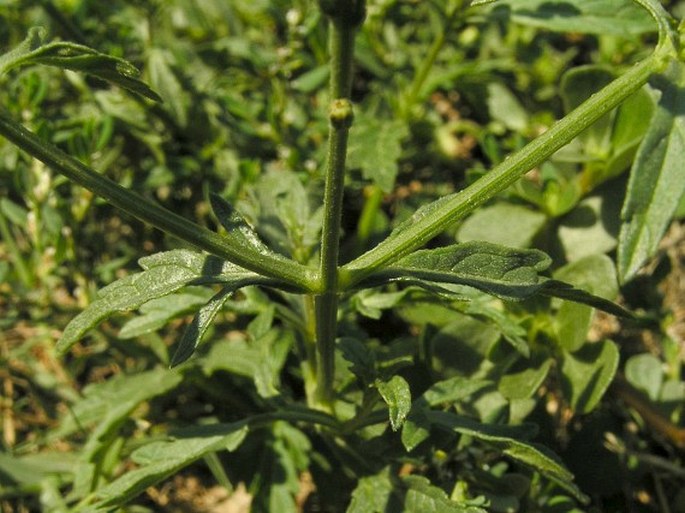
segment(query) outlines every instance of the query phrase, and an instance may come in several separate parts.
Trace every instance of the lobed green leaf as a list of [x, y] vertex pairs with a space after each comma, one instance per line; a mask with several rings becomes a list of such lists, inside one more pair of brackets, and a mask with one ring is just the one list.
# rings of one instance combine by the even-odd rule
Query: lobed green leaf
[[178, 435], [169, 441], [154, 442], [138, 449], [132, 455], [133, 460], [143, 466], [128, 472], [97, 491], [98, 507], [106, 507], [122, 505], [131, 500], [147, 489], [179, 471], [208, 453], [221, 450], [233, 451], [241, 444], [248, 432], [246, 420], [228, 424], [218, 424], [193, 428], [186, 433]]
[[388, 406], [390, 423], [393, 431], [399, 430], [402, 426], [411, 408], [411, 394], [409, 385], [405, 379], [398, 375], [395, 375], [388, 381], [377, 380], [375, 384], [380, 394]]
[[360, 168], [364, 177], [373, 181], [386, 193], [391, 191], [394, 186], [398, 170], [397, 162], [402, 152], [401, 141], [409, 135], [409, 130], [404, 122], [397, 120], [381, 120], [375, 117], [361, 115], [356, 119], [350, 134], [347, 164], [349, 168]]

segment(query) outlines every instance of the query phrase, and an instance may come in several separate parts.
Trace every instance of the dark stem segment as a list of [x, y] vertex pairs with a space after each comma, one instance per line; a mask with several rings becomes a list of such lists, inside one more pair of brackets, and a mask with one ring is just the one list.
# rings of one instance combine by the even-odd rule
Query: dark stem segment
[[320, 282], [321, 294], [316, 297], [317, 333], [317, 401], [322, 408], [331, 409], [334, 369], [334, 350], [337, 326], [339, 245], [347, 147], [349, 130], [353, 120], [353, 109], [349, 100], [351, 88], [354, 44], [356, 25], [347, 23], [344, 18], [331, 18], [330, 29], [331, 75], [330, 89], [332, 102], [329, 114], [330, 126], [324, 196], [324, 216], [321, 241]]
[[285, 259], [276, 259], [245, 247], [232, 244], [229, 240], [158, 205], [108, 179], [49, 143], [44, 141], [9, 117], [5, 112], [0, 111], [0, 134], [37, 159], [69, 179], [108, 201], [112, 205], [157, 228], [211, 253], [262, 275], [278, 279], [303, 291], [311, 290], [315, 281], [313, 270], [295, 262]]

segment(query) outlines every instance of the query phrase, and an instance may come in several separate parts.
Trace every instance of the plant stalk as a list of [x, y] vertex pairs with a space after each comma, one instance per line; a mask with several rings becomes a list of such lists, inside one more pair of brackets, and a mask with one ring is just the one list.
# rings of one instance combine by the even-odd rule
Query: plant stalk
[[313, 289], [316, 282], [314, 270], [288, 259], [277, 259], [242, 246], [232, 244], [230, 240], [188, 220], [161, 206], [152, 202], [108, 179], [51, 144], [41, 139], [8, 116], [6, 112], [0, 111], [0, 134], [34, 157], [81, 186], [102, 197], [114, 206], [155, 227], [209, 252], [261, 275], [278, 279], [305, 291]]
[[652, 74], [663, 71], [668, 60], [659, 52], [654, 53], [591, 97], [533, 141], [498, 165], [472, 185], [456, 193], [437, 200], [433, 210], [428, 206], [399, 232], [390, 236], [377, 246], [342, 268], [340, 287], [346, 290], [377, 270], [389, 265], [411, 252], [423, 246], [453, 223], [470, 213], [485, 202], [511, 185], [525, 173], [539, 165], [605, 114], [614, 108], [645, 84]]
[[411, 119], [412, 110], [417, 101], [431, 70], [446, 42], [446, 35], [451, 28], [456, 17], [458, 9], [454, 8], [449, 11], [440, 31], [435, 37], [427, 53], [421, 63], [407, 92], [405, 94], [400, 109], [400, 113], [404, 119]]
[[353, 119], [352, 105], [349, 99], [351, 90], [354, 44], [356, 25], [342, 17], [331, 17], [330, 30], [331, 79], [330, 84], [331, 106], [329, 114], [330, 125], [324, 195], [324, 214], [321, 243], [320, 274], [321, 293], [316, 297], [317, 335], [317, 405], [330, 411], [333, 395], [334, 361], [334, 352], [337, 327], [339, 256], [346, 155], [349, 130]]

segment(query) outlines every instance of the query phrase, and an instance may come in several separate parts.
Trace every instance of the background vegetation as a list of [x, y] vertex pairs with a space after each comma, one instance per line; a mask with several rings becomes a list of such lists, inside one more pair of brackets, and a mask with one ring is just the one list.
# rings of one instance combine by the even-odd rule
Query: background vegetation
[[[430, 490], [432, 511], [555, 512], [685, 512], [683, 432], [685, 313], [685, 200], [658, 249], [643, 269], [624, 269], [620, 287], [614, 262], [629, 168], [656, 104], [646, 88], [495, 200], [440, 236], [432, 245], [478, 240], [544, 250], [553, 257], [553, 276], [620, 303], [653, 320], [649, 329], [580, 306], [543, 299], [513, 303], [466, 291], [468, 301], [446, 300], [412, 287], [374, 289], [350, 295], [342, 312], [337, 387], [372, 416], [387, 397], [355, 384], [400, 374], [415, 396], [434, 404], [450, 403], [462, 415], [526, 434], [531, 422], [540, 428], [533, 440], [554, 450], [576, 477], [577, 490], [501, 454], [516, 451], [494, 435], [482, 445], [475, 436], [435, 433], [426, 441], [403, 430], [401, 442], [387, 423], [367, 427], [351, 447], [330, 446], [322, 436], [282, 422], [245, 439], [232, 454], [210, 452], [170, 481], [146, 489], [125, 511], [220, 511], [217, 485], [231, 491], [242, 482], [253, 498], [254, 511], [401, 511], [388, 497], [396, 476], [409, 476], [406, 496], [430, 482], [462, 505], [456, 511]], [[95, 299], [97, 290], [137, 269], [139, 257], [183, 245], [125, 215], [58, 175], [4, 140], [0, 140], [0, 414], [0, 508], [3, 512], [74, 511], [85, 497], [135, 467], [129, 456], [139, 447], [178, 429], [239, 420], [304, 395], [298, 352], [297, 303], [293, 298], [250, 287], [229, 299], [195, 358], [175, 371], [167, 369], [184, 326], [213, 293], [208, 287], [189, 287], [104, 323], [65, 357], [56, 355], [55, 342], [68, 322]], [[45, 66], [16, 69], [1, 78], [0, 101], [14, 119], [112, 179], [213, 230], [218, 228], [209, 204], [210, 191], [235, 204], [271, 246], [305, 264], [317, 258], [328, 98], [327, 35], [317, 4], [308, 0], [0, 1], [0, 47], [18, 46], [32, 26], [44, 26], [50, 37], [82, 43], [134, 63], [164, 102], [157, 104], [88, 76]], [[595, 1], [554, 7], [537, 0], [501, 1], [460, 16], [461, 1], [373, 0], [358, 40], [353, 92], [357, 115], [351, 136], [343, 220], [342, 262], [362, 254], [423, 204], [466, 186], [539, 134], [585, 98], [651, 52], [657, 39], [652, 19], [631, 2]], [[677, 18], [685, 14], [685, 2], [662, 2]], [[430, 388], [436, 381], [450, 383], [450, 390]]]

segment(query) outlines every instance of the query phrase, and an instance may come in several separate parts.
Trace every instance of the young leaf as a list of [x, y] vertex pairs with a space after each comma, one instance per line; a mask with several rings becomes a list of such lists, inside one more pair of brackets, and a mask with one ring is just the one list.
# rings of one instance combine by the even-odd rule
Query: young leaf
[[[613, 261], [605, 255], [592, 255], [570, 263], [554, 272], [554, 277], [575, 286], [592, 293], [597, 296], [609, 300], [615, 299], [618, 293], [618, 286], [616, 278], [616, 271]], [[575, 351], [585, 344], [593, 313], [591, 308], [582, 304], [570, 302], [563, 302], [556, 313], [554, 325], [557, 340], [567, 351]]]
[[428, 479], [422, 476], [414, 475], [410, 475], [402, 478], [402, 483], [407, 489], [404, 504], [403, 513], [487, 513], [481, 508], [473, 506], [464, 506], [450, 499], [442, 489], [432, 485]]
[[156, 442], [143, 446], [132, 454], [132, 459], [143, 466], [128, 472], [96, 492], [99, 507], [120, 506], [134, 498], [145, 490], [177, 472], [210, 452], [222, 450], [233, 451], [242, 443], [248, 431], [245, 420], [229, 424], [218, 424], [193, 428], [186, 434], [180, 434], [170, 441]]
[[540, 358], [536, 358], [532, 361], [526, 361], [526, 367], [522, 370], [511, 372], [503, 376], [498, 383], [498, 389], [501, 394], [508, 399], [527, 399], [535, 394], [546, 378], [553, 363], [551, 358], [544, 359]]
[[572, 353], [564, 350], [562, 369], [562, 385], [565, 395], [574, 411], [580, 414], [587, 414], [596, 407], [611, 383], [618, 368], [620, 355], [617, 347], [612, 341], [604, 341], [599, 343], [586, 344], [579, 350]]
[[172, 368], [186, 361], [193, 353], [197, 347], [216, 316], [226, 302], [235, 290], [233, 286], [225, 287], [212, 297], [204, 306], [200, 308], [190, 324], [186, 328], [174, 354], [170, 365]]
[[530, 246], [535, 236], [544, 225], [547, 219], [545, 215], [537, 211], [518, 205], [503, 202], [476, 210], [473, 215], [467, 218], [460, 227], [458, 233], [458, 241], [463, 242], [479, 240], [513, 247], [526, 248]]
[[389, 418], [393, 432], [399, 430], [402, 426], [411, 408], [411, 394], [408, 383], [401, 376], [395, 375], [388, 381], [376, 380], [376, 387], [389, 408]]
[[254, 273], [214, 257], [187, 250], [174, 250], [139, 259], [139, 264], [145, 271], [130, 275], [111, 284], [100, 291], [97, 299], [67, 325], [57, 345], [57, 351], [64, 353], [93, 327], [117, 312], [129, 311], [137, 308], [151, 300], [168, 295], [187, 285], [205, 283], [226, 283], [238, 287], [261, 282], [264, 278]]
[[227, 201], [217, 194], [212, 193], [210, 196], [210, 202], [213, 212], [221, 224], [227, 231], [229, 237], [242, 245], [251, 247], [261, 253], [267, 253], [275, 255], [266, 244], [262, 241], [254, 230], [237, 210]]
[[165, 104], [171, 112], [174, 118], [181, 127], [187, 127], [188, 119], [188, 95], [174, 73], [170, 62], [172, 58], [170, 53], [162, 49], [153, 47], [148, 49], [148, 70], [152, 86], [158, 91]]
[[663, 235], [678, 206], [680, 200], [685, 191], [685, 181], [682, 176], [682, 164], [685, 159], [685, 117], [682, 113], [682, 105], [685, 100], [685, 64], [673, 63], [665, 76], [660, 76], [654, 85], [661, 91], [661, 97], [644, 139], [638, 150], [631, 172], [626, 199], [621, 216], [623, 221], [619, 237], [618, 256], [619, 279], [623, 284], [633, 278], [645, 261], [654, 254]]
[[361, 168], [364, 177], [373, 181], [386, 193], [392, 191], [398, 171], [397, 161], [402, 153], [401, 141], [408, 136], [408, 127], [400, 120], [381, 120], [375, 117], [359, 115], [350, 133], [349, 152], [347, 164], [351, 168]]
[[132, 64], [125, 60], [107, 55], [83, 45], [65, 42], [44, 43], [45, 37], [45, 31], [41, 28], [35, 27], [30, 30], [26, 39], [14, 50], [0, 57], [0, 75], [16, 67], [38, 64], [50, 65], [64, 69], [83, 72], [104, 80], [118, 85], [155, 101], [162, 101], [158, 94], [137, 78], [139, 72]]
[[625, 377], [628, 382], [636, 388], [646, 393], [652, 401], [659, 402], [664, 378], [664, 365], [658, 357], [648, 353], [642, 353], [629, 358], [625, 364]]
[[435, 383], [427, 390], [423, 394], [422, 399], [430, 406], [437, 406], [443, 404], [454, 404], [470, 396], [479, 392], [485, 388], [493, 386], [493, 382], [486, 380], [469, 378], [465, 378], [460, 376], [454, 376], [454, 377]]
[[416, 408], [408, 417], [402, 427], [401, 440], [407, 452], [410, 452], [424, 441], [430, 438], [430, 429], [431, 425], [425, 414], [425, 408]]
[[[345, 513], [385, 513], [389, 511], [399, 511], [401, 505], [395, 502], [397, 498], [393, 496], [393, 484], [390, 473], [390, 468], [386, 467], [380, 473], [373, 476], [364, 477], [360, 479], [352, 495], [352, 500]], [[395, 508], [391, 509], [393, 505]]]

